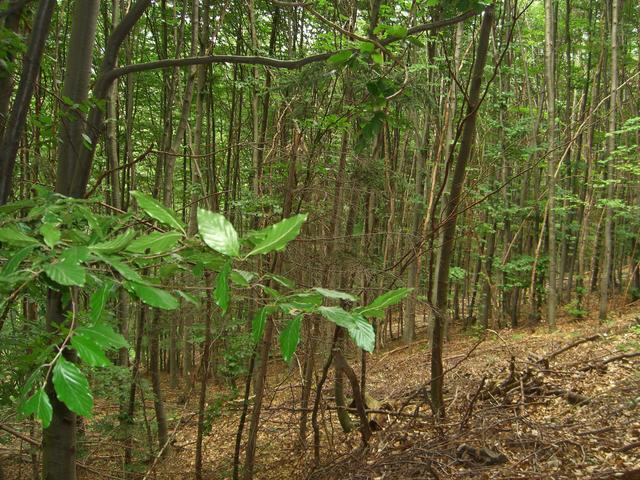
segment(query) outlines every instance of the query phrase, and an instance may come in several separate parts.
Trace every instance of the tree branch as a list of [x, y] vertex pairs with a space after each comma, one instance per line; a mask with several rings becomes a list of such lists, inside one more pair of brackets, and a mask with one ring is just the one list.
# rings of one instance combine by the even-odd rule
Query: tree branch
[[[103, 81], [109, 83], [119, 77], [128, 74], [164, 68], [221, 63], [259, 65], [268, 66], [276, 68], [293, 69], [299, 69], [306, 65], [323, 61], [334, 55], [338, 51], [332, 51], [293, 60], [283, 60], [274, 58], [259, 56], [227, 55], [214, 55], [161, 60], [138, 64], [133, 64], [113, 69], [104, 75]], [[416, 35], [426, 31], [435, 30], [459, 23], [476, 15], [475, 11], [468, 12], [452, 18], [416, 26], [408, 29], [408, 35]], [[392, 36], [378, 42], [383, 47], [403, 39], [403, 37]], [[354, 47], [347, 50], [358, 51]]]

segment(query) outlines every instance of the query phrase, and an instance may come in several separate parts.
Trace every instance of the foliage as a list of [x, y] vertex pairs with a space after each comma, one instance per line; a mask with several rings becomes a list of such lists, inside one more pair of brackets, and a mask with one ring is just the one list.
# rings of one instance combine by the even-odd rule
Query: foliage
[[565, 312], [575, 318], [580, 319], [585, 318], [588, 313], [588, 311], [581, 307], [577, 299], [572, 301], [565, 305], [564, 308]]
[[[47, 334], [31, 335], [27, 344], [31, 354], [25, 361], [31, 376], [25, 381], [22, 367], [11, 373], [23, 377], [14, 384], [21, 386], [18, 398], [20, 412], [25, 415], [35, 414], [46, 428], [51, 420], [52, 406], [44, 385], [51, 379], [58, 398], [77, 414], [87, 417], [92, 413], [93, 397], [86, 374], [87, 368], [102, 368], [112, 366], [109, 351], [130, 347], [124, 338], [112, 328], [107, 306], [119, 288], [123, 288], [133, 297], [152, 307], [167, 310], [179, 309], [180, 298], [199, 303], [191, 294], [161, 284], [157, 276], [149, 274], [170, 266], [185, 270], [194, 265], [217, 272], [213, 296], [222, 316], [226, 314], [232, 301], [231, 281], [240, 288], [260, 288], [270, 301], [254, 317], [251, 335], [254, 344], [258, 342], [269, 318], [281, 314], [289, 318], [279, 338], [283, 359], [289, 362], [299, 342], [302, 322], [307, 315], [319, 313], [330, 321], [346, 329], [359, 347], [372, 352], [375, 342], [375, 333], [365, 318], [381, 316], [385, 308], [400, 301], [409, 293], [409, 289], [398, 289], [382, 295], [368, 305], [349, 312], [339, 307], [322, 306], [324, 300], [356, 301], [356, 297], [347, 293], [318, 287], [305, 290], [294, 290], [293, 282], [280, 276], [233, 269], [234, 260], [281, 251], [298, 236], [307, 215], [296, 215], [240, 238], [231, 223], [220, 214], [202, 209], [198, 211], [199, 238], [187, 238], [184, 225], [174, 213], [151, 197], [140, 192], [131, 192], [139, 206], [159, 227], [129, 215], [115, 217], [94, 213], [95, 205], [90, 201], [71, 199], [43, 190], [36, 198], [2, 206], [4, 217], [0, 224], [0, 234], [2, 266], [0, 288], [5, 298], [1, 305], [4, 320], [16, 300], [28, 297], [42, 298], [48, 289], [62, 294], [65, 320]], [[247, 341], [232, 335], [226, 352], [221, 372], [232, 379], [244, 372], [244, 362], [249, 354]], [[66, 355], [71, 347], [83, 363], [81, 369]], [[86, 303], [77, 298], [80, 293], [89, 297]], [[273, 280], [268, 286], [262, 282], [267, 277]], [[290, 293], [280, 292], [273, 287], [279, 286]]]

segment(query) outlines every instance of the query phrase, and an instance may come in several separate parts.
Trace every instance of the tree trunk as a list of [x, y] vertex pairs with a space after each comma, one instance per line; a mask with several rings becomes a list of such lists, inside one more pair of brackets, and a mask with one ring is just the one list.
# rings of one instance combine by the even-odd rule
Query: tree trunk
[[557, 268], [555, 210], [555, 183], [557, 159], [556, 120], [556, 111], [555, 107], [556, 97], [555, 62], [555, 9], [553, 0], [545, 0], [545, 75], [547, 91], [548, 132], [548, 158], [547, 187], [547, 208], [548, 250], [549, 261], [548, 268], [548, 282], [549, 282], [547, 303], [548, 309], [547, 316], [548, 327], [554, 329], [556, 325], [556, 312], [557, 294], [556, 290]]
[[211, 331], [212, 303], [211, 295], [207, 296], [204, 340], [203, 353], [201, 361], [201, 373], [202, 377], [199, 395], [197, 432], [195, 458], [195, 480], [202, 480], [203, 447], [202, 449], [204, 430], [204, 419], [206, 403], [207, 382], [209, 370], [210, 350], [212, 339]]
[[158, 439], [159, 451], [162, 451], [168, 439], [168, 431], [167, 422], [162, 393], [160, 379], [160, 351], [159, 347], [160, 333], [160, 319], [161, 315], [160, 310], [154, 308], [150, 331], [149, 348], [149, 367], [154, 398], [154, 404], [158, 433]]
[[[46, 391], [50, 399], [53, 410], [53, 416], [50, 425], [43, 432], [43, 451], [42, 455], [43, 475], [44, 480], [76, 480], [76, 472], [75, 458], [76, 452], [76, 414], [70, 411], [65, 404], [58, 399], [50, 376], [47, 382]], [[62, 294], [49, 289], [47, 301], [47, 323], [49, 329], [54, 330], [66, 322], [67, 307], [62, 302]], [[75, 361], [75, 355], [71, 349], [65, 349], [63, 355], [66, 360]]]
[[[23, 67], [16, 96], [9, 116], [3, 128], [2, 139], [0, 146], [0, 205], [4, 205], [10, 197], [12, 177], [20, 140], [22, 135], [40, 67], [43, 51], [54, 9], [56, 4], [56, 0], [41, 0], [35, 15], [27, 50], [23, 59]], [[1, 92], [4, 101], [8, 102], [10, 95], [9, 91]], [[88, 30], [86, 42], [93, 42], [93, 34]], [[76, 38], [84, 46], [83, 39]], [[88, 16], [87, 23], [91, 23], [92, 19]], [[77, 6], [74, 13], [80, 10]], [[70, 59], [68, 67], [73, 63]], [[86, 92], [81, 94], [86, 98]], [[81, 56], [78, 62], [83, 61]], [[65, 92], [67, 87], [65, 82]]]
[[451, 186], [450, 196], [444, 211], [444, 220], [437, 286], [435, 297], [431, 363], [431, 397], [435, 414], [440, 418], [444, 417], [445, 411], [443, 391], [444, 383], [444, 372], [442, 354], [445, 324], [447, 317], [448, 278], [453, 249], [458, 210], [460, 199], [465, 178], [466, 168], [474, 141], [476, 120], [481, 98], [481, 85], [484, 67], [486, 63], [489, 41], [494, 15], [494, 7], [491, 5], [485, 8], [479, 35], [468, 98], [467, 114], [463, 129], [459, 153], [455, 163]]
[[[92, 62], [92, 55], [99, 9], [99, 0], [88, 0], [75, 3], [70, 41], [70, 48], [67, 58], [66, 70], [62, 95], [81, 105], [87, 100], [88, 86]], [[43, 468], [45, 480], [75, 480], [75, 439], [76, 417], [64, 404], [57, 399], [51, 378], [47, 382], [48, 393], [53, 407], [53, 420], [43, 435]], [[66, 113], [62, 121], [61, 133], [62, 143], [59, 148], [58, 165], [56, 180], [56, 191], [64, 195], [79, 197], [81, 193], [73, 190], [71, 178], [77, 167], [77, 152], [84, 148], [82, 134], [85, 120], [80, 113], [63, 107]], [[47, 313], [47, 322], [50, 328], [57, 328], [65, 322], [67, 307], [62, 304], [62, 293], [50, 290], [48, 294]], [[65, 356], [72, 359], [71, 353], [65, 350]]]
[[[611, 0], [611, 75], [608, 134], [606, 145], [607, 160], [606, 167], [607, 190], [606, 201], [611, 202], [614, 196], [614, 181], [613, 155], [616, 145], [615, 135], [618, 80], [618, 32], [619, 10], [619, 0]], [[599, 320], [603, 322], [607, 319], [609, 287], [612, 268], [613, 234], [613, 211], [609, 203], [605, 207], [605, 215], [603, 261], [600, 283]]]

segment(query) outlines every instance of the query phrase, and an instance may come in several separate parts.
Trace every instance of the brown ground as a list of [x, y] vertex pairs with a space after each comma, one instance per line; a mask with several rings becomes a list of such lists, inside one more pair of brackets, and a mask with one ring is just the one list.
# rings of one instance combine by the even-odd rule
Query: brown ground
[[[333, 409], [331, 378], [322, 392], [325, 400], [320, 422], [322, 434], [322, 465], [314, 470], [312, 447], [302, 451], [296, 446], [300, 389], [300, 369], [295, 359], [290, 369], [274, 361], [270, 381], [260, 434], [255, 478], [260, 480], [283, 479], [472, 479], [640, 479], [640, 356], [602, 363], [620, 355], [640, 353], [640, 327], [635, 331], [637, 306], [620, 306], [609, 325], [601, 326], [593, 319], [574, 323], [565, 318], [556, 332], [520, 330], [489, 331], [483, 341], [461, 333], [446, 345], [447, 418], [439, 423], [434, 422], [424, 387], [428, 377], [430, 355], [424, 340], [407, 347], [393, 345], [369, 357], [367, 392], [385, 403], [392, 413], [375, 417], [384, 429], [375, 432], [367, 448], [362, 449], [359, 431], [343, 435]], [[196, 431], [196, 394], [185, 408], [175, 404], [179, 392], [168, 392], [173, 429], [172, 447], [164, 459], [141, 466], [149, 479], [173, 479], [192, 478]], [[212, 433], [205, 438], [205, 479], [230, 479], [235, 435], [242, 401], [227, 401], [212, 425]], [[88, 433], [80, 479], [121, 478], [121, 448], [112, 435], [102, 429], [102, 434]], [[7, 445], [0, 444], [0, 455], [7, 480], [32, 478], [26, 443], [13, 440]], [[576, 346], [554, 357], [549, 354], [599, 332], [603, 336]], [[98, 403], [95, 421], [115, 412]], [[142, 452], [147, 447], [145, 438], [138, 438], [137, 448]], [[208, 395], [212, 399], [221, 389], [213, 386]], [[152, 403], [148, 400], [147, 414], [152, 416]], [[28, 435], [23, 425], [12, 425]], [[97, 430], [89, 424], [88, 432]], [[351, 363], [358, 372], [357, 361]]]

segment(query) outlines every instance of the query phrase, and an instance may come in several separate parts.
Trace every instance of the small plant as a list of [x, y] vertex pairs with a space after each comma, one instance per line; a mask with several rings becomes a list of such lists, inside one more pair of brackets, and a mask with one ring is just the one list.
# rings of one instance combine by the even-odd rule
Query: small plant
[[474, 338], [479, 340], [480, 339], [485, 336], [486, 328], [481, 324], [476, 322], [469, 327], [469, 335]]
[[584, 319], [588, 313], [588, 311], [584, 309], [579, 305], [577, 300], [574, 300], [564, 306], [564, 311], [568, 314], [577, 319]]

